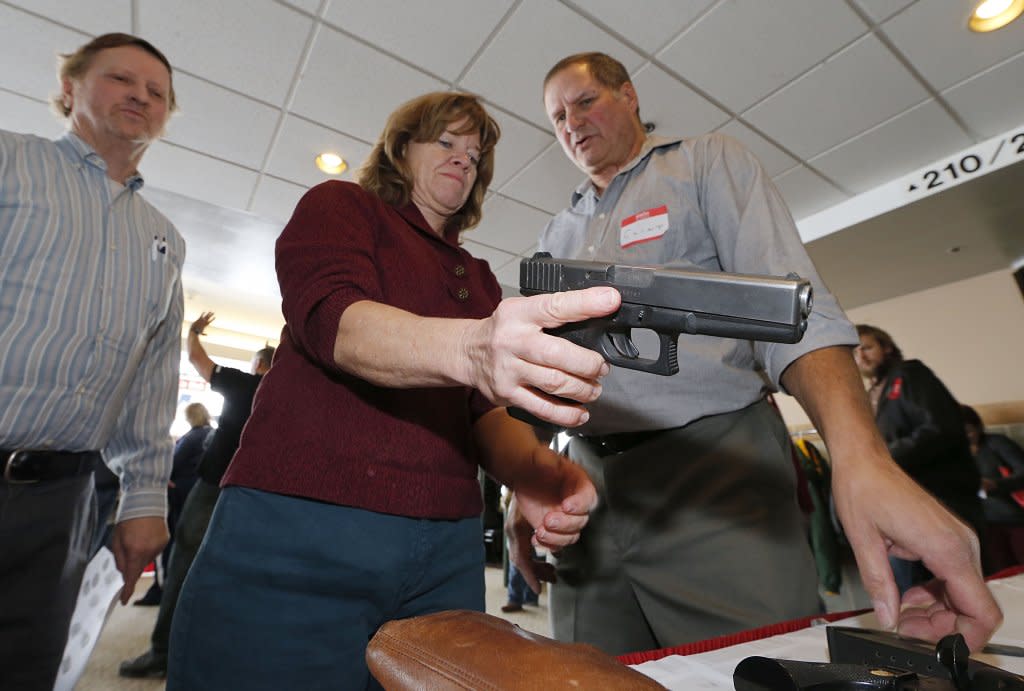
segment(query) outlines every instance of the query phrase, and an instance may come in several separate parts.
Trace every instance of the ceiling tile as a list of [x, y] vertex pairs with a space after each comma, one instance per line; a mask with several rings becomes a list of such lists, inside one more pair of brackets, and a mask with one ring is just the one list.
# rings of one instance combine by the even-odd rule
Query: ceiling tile
[[801, 165], [773, 178], [773, 181], [785, 199], [793, 218], [798, 221], [831, 206], [845, 200], [847, 195], [811, 171], [806, 167]]
[[[330, 179], [354, 180], [356, 172], [371, 151], [371, 146], [319, 125], [304, 120], [290, 114], [284, 122], [279, 136], [267, 166], [268, 173], [308, 187]], [[340, 176], [327, 175], [315, 167], [315, 157], [322, 152], [333, 152], [342, 156], [348, 164], [347, 170]]]
[[744, 114], [744, 120], [799, 156], [810, 157], [835, 146], [927, 98], [927, 92], [873, 35], [868, 35]]
[[[280, 290], [274, 265], [274, 238], [265, 238], [246, 233], [244, 238], [231, 240], [225, 253], [232, 258], [227, 264], [217, 263], [201, 266], [191, 263], [192, 257], [187, 256], [183, 274], [183, 286], [187, 291], [192, 285], [200, 288], [204, 285], [214, 289], [213, 294], [224, 294], [252, 299], [262, 299], [266, 316], [279, 315], [280, 296]], [[243, 254], [236, 250], [241, 245], [249, 249]], [[196, 263], [201, 259], [196, 257]]]
[[167, 129], [166, 140], [193, 149], [257, 170], [261, 169], [281, 111], [186, 74], [177, 74], [175, 80], [175, 88], [179, 111], [172, 116]]
[[967, 20], [974, 4], [963, 0], [929, 0], [917, 3], [883, 25], [884, 32], [930, 84], [940, 91], [975, 73], [1018, 53], [1024, 45], [1024, 20], [1018, 19], [997, 31], [981, 34], [970, 31], [967, 27]]
[[[495, 249], [483, 244], [477, 243], [467, 239], [462, 246], [475, 257], [487, 261], [490, 267], [492, 272], [496, 272], [510, 263], [514, 263], [518, 266], [519, 256], [515, 254], [501, 250]], [[469, 231], [465, 237], [471, 237], [475, 231]]]
[[532, 245], [530, 249], [512, 261], [497, 269], [492, 268], [499, 283], [502, 286], [504, 298], [521, 296], [519, 289], [520, 279], [520, 261], [523, 256], [528, 257], [532, 255], [536, 249], [536, 245]]
[[532, 257], [536, 252], [538, 248], [537, 244], [533, 244], [527, 250], [516, 256], [510, 261], [497, 268], [492, 265], [492, 269], [503, 290], [503, 298], [522, 296], [519, 288], [520, 282], [520, 265], [523, 258]]
[[502, 195], [515, 199], [553, 214], [569, 206], [572, 191], [585, 180], [585, 176], [565, 155], [560, 145], [554, 141], [544, 153], [508, 183], [499, 190]]
[[659, 59], [704, 92], [735, 111], [742, 111], [793, 79], [866, 31], [863, 21], [841, 0], [780, 0], [765, 2], [758, 0], [738, 0], [720, 3], [657, 55]]
[[88, 36], [65, 29], [50, 22], [0, 4], [0, 65], [17, 67], [0, 69], [0, 88], [27, 95], [39, 100], [46, 100], [60, 91], [56, 73], [58, 54], [72, 52], [89, 40]]
[[184, 275], [186, 279], [199, 279], [212, 282], [227, 292], [241, 291], [248, 296], [279, 297], [274, 266], [274, 244], [281, 230], [279, 224], [246, 212], [230, 209], [164, 190], [147, 188], [144, 195], [170, 219], [185, 239], [187, 247]]
[[914, 2], [916, 0], [854, 0], [869, 17], [876, 23], [884, 21]]
[[461, 82], [464, 87], [484, 96], [490, 101], [519, 114], [545, 129], [549, 126], [542, 106], [542, 81], [548, 70], [563, 57], [582, 51], [603, 51], [621, 61], [631, 73], [644, 61], [642, 57], [592, 23], [561, 4], [544, 0], [524, 0], [476, 62]]
[[313, 24], [311, 19], [289, 8], [269, 0], [219, 0], [215, 2], [165, 2], [161, 0], [137, 0], [139, 22], [142, 32], [164, 52], [175, 67], [276, 105], [282, 104], [299, 66], [299, 60]]
[[316, 15], [321, 4], [321, 0], [279, 0], [282, 4], [289, 5], [312, 15]]
[[615, 0], [586, 0], [577, 5], [578, 11], [584, 15], [593, 17], [644, 50], [650, 52], [658, 50], [673, 36], [687, 26], [703, 12], [714, 3], [714, 0], [645, 0], [641, 5]]
[[0, 129], [21, 133], [27, 133], [51, 139], [56, 139], [64, 133], [66, 128], [63, 123], [47, 104], [23, 96], [0, 90]]
[[[876, 197], [874, 188], [835, 208], [846, 192], [885, 185], [898, 170], [938, 151], [964, 146], [964, 137], [930, 101], [933, 93], [901, 75], [907, 61], [940, 87], [935, 89], [979, 139], [1024, 128], [1024, 44], [1021, 21], [983, 38], [963, 30], [969, 0], [644, 0], [516, 0], [362, 3], [346, 0], [177, 0], [0, 0], [0, 126], [58, 136], [63, 124], [47, 112], [47, 98], [56, 91], [55, 54], [71, 51], [101, 31], [137, 29], [170, 57], [177, 70], [184, 112], [170, 123], [169, 141], [156, 144], [143, 161], [147, 198], [194, 211], [181, 225], [188, 231], [187, 286], [203, 288], [203, 305], [224, 315], [244, 300], [249, 315], [267, 314], [281, 324], [273, 265], [273, 242], [306, 187], [320, 178], [309, 165], [310, 146], [345, 135], [366, 151], [396, 104], [425, 91], [445, 87], [461, 68], [468, 76], [456, 86], [483, 93], [504, 130], [482, 226], [466, 235], [476, 254], [487, 257], [510, 295], [518, 283], [518, 252], [529, 256], [549, 213], [562, 209], [583, 176], [554, 145], [541, 104], [540, 82], [550, 65], [570, 52], [599, 49], [623, 59], [638, 84], [645, 118], [656, 119], [660, 133], [692, 134], [714, 126], [747, 144], [777, 180], [797, 216], [837, 231], [847, 214], [860, 221]], [[1001, 267], [1018, 255], [1022, 164], [1004, 168], [890, 213], [889, 227], [915, 230], [905, 244], [924, 262], [930, 247], [949, 247], [934, 237], [953, 228], [985, 237], [992, 250], [979, 248]], [[876, 35], [898, 46], [898, 58], [857, 59], [829, 50], [851, 47], [867, 24], [880, 24]], [[727, 108], [717, 88], [746, 104], [781, 98], [755, 122], [742, 114], [726, 121], [674, 80]], [[878, 264], [877, 244], [860, 222], [841, 260], [855, 283], [858, 263]], [[899, 271], [900, 285], [878, 288], [876, 299], [893, 290], [911, 291], [941, 266]], [[267, 119], [287, 93], [299, 94], [308, 113]], [[646, 57], [670, 46], [689, 57], [676, 65]], [[314, 37], [336, 42], [339, 35], [360, 48], [315, 46]], [[307, 63], [311, 69], [307, 94], [295, 82]], [[338, 26], [313, 26], [320, 11]], [[272, 169], [260, 176], [253, 169], [265, 158]], [[818, 156], [808, 169], [793, 157]], [[268, 121], [281, 130], [267, 138]], [[252, 214], [226, 208], [247, 205]], [[442, 17], [460, 15], [450, 27]], [[978, 241], [958, 256], [972, 255]]]
[[482, 41], [491, 33], [512, 4], [512, 0], [490, 0], [484, 3], [473, 0], [435, 0], [431, 2], [411, 3], [406, 0], [376, 0], [370, 3], [363, 0], [333, 0], [326, 13], [325, 20], [378, 46], [383, 50], [400, 57], [446, 80], [453, 81], [459, 76], [479, 49]]
[[552, 135], [512, 117], [495, 108], [489, 108], [488, 112], [497, 122], [501, 130], [501, 137], [495, 151], [495, 171], [490, 186], [493, 190], [500, 188], [528, 162], [539, 154], [554, 141]]
[[464, 235], [464, 239], [515, 254], [521, 254], [537, 243], [538, 236], [552, 216], [501, 195], [492, 195], [484, 204], [483, 220], [478, 227]]
[[769, 176], [775, 175], [791, 168], [797, 164], [797, 160], [738, 120], [733, 120], [716, 130], [740, 141], [756, 156]]
[[867, 191], [884, 181], [899, 177], [950, 153], [955, 152], [971, 144], [971, 140], [940, 105], [930, 100], [850, 140], [830, 151], [810, 160], [810, 164], [839, 186], [855, 194]]
[[[96, 36], [110, 32], [131, 32], [131, 0], [77, 0], [71, 3], [64, 0], [10, 0], [10, 3], [65, 25], [72, 27], [92, 36]], [[88, 37], [80, 42], [86, 42]]]
[[146, 153], [140, 167], [147, 185], [205, 202], [238, 210], [246, 209], [257, 178], [257, 173], [173, 145], [159, 140], [153, 144]]
[[291, 217], [297, 204], [308, 188], [265, 175], [260, 179], [250, 211], [258, 215], [280, 224], [282, 228]]
[[368, 142], [376, 140], [393, 110], [403, 102], [427, 92], [446, 89], [445, 84], [325, 26], [319, 33], [295, 95], [291, 110], [322, 124]]
[[997, 135], [1019, 125], [1024, 125], [1024, 52], [1015, 57], [951, 88], [941, 94], [976, 134], [986, 138]]
[[648, 63], [634, 75], [632, 80], [639, 96], [641, 117], [644, 122], [654, 122], [658, 134], [667, 136], [671, 135], [690, 136], [702, 134], [714, 129], [729, 119], [728, 114], [658, 67]]

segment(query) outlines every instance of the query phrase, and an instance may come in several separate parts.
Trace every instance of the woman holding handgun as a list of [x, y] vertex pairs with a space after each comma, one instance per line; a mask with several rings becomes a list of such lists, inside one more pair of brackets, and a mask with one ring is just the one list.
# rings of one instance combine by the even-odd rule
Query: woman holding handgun
[[[610, 288], [500, 301], [500, 287], [487, 265], [459, 246], [460, 233], [480, 222], [484, 194], [492, 175], [498, 126], [473, 96], [450, 92], [428, 94], [403, 105], [392, 115], [355, 183], [332, 181], [316, 186], [303, 197], [275, 248], [286, 325], [273, 367], [263, 380], [206, 537], [180, 598], [170, 649], [168, 688], [312, 688], [332, 684], [353, 688], [373, 685], [363, 658], [368, 641], [385, 621], [453, 609], [484, 610], [484, 554], [480, 523], [479, 466], [515, 490], [536, 531], [536, 543], [554, 550], [576, 540], [597, 495], [585, 473], [535, 440], [531, 427], [508, 416], [500, 405], [511, 404], [557, 424], [573, 426], [586, 420], [583, 404], [597, 397], [607, 366], [598, 354], [542, 332], [544, 328], [609, 313], [619, 306], [618, 292]], [[576, 400], [563, 404], [539, 392]]]

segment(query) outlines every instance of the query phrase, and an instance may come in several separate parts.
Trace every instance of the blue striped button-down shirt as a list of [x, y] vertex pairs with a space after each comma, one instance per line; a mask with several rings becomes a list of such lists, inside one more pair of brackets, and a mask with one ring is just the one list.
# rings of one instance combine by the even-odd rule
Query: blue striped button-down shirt
[[183, 315], [181, 276], [186, 244], [171, 223], [139, 195], [142, 177], [131, 177], [123, 188], [108, 178], [105, 161], [81, 139], [70, 133], [56, 141], [0, 131], [0, 448], [43, 448], [65, 450], [101, 450], [108, 465], [121, 477], [123, 496], [117, 520], [164, 514], [173, 447], [169, 429], [175, 413], [181, 348], [180, 333]]

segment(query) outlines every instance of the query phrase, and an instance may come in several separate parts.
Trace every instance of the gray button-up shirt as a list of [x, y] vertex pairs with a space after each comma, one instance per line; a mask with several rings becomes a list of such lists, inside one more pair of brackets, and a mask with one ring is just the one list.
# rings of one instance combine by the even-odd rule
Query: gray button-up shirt
[[599, 400], [589, 406], [592, 420], [579, 430], [585, 434], [602, 434], [678, 427], [703, 416], [738, 410], [758, 400], [768, 388], [780, 388], [780, 377], [788, 365], [805, 353], [828, 346], [858, 344], [857, 333], [821, 279], [806, 252], [785, 202], [753, 155], [733, 139], [716, 133], [691, 139], [648, 137], [639, 155], [616, 176], [600, 198], [589, 180], [574, 191], [570, 207], [556, 215], [541, 234], [538, 248], [560, 258], [782, 276], [793, 272], [813, 282], [814, 306], [803, 341], [796, 344], [767, 343], [682, 334], [679, 339], [679, 374], [667, 377], [615, 367], [603, 381], [604, 391]]

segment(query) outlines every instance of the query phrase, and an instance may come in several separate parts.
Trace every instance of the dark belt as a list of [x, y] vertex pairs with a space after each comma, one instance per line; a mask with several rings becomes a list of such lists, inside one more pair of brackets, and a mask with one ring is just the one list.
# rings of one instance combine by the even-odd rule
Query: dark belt
[[619, 433], [604, 435], [580, 435], [579, 438], [586, 442], [601, 457], [625, 452], [669, 430], [665, 429]]
[[102, 457], [98, 451], [69, 452], [65, 451], [20, 449], [0, 449], [0, 477], [4, 483], [15, 484], [37, 483], [57, 480], [86, 474], [92, 472]]

